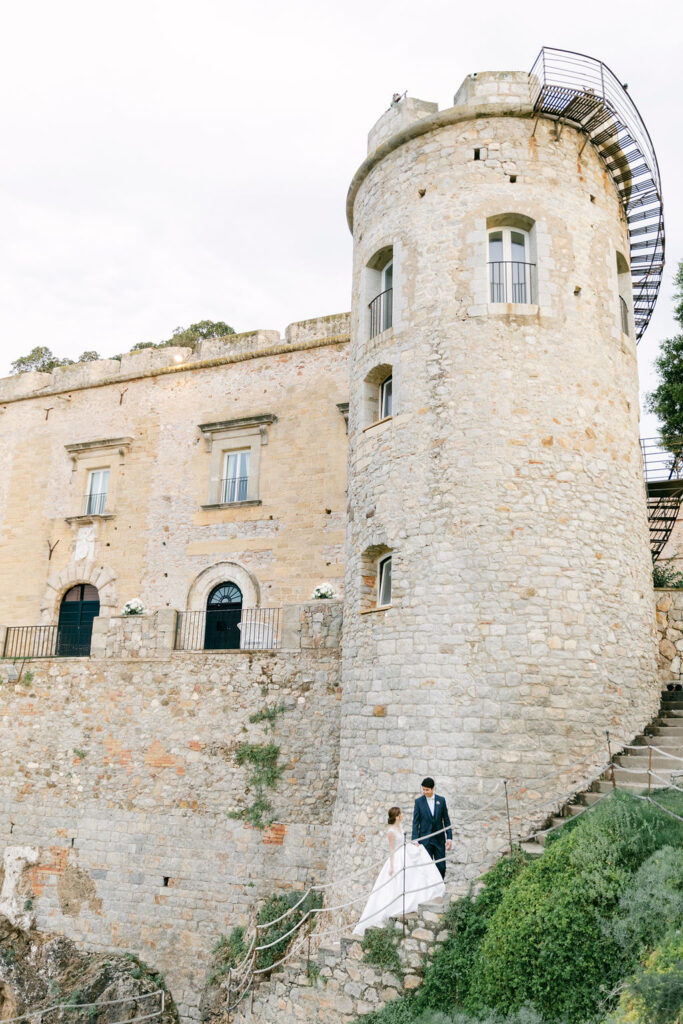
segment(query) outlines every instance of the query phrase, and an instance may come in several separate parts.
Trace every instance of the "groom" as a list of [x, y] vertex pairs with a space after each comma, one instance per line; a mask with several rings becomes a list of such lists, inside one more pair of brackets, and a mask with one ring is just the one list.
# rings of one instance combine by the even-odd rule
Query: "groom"
[[[451, 825], [444, 797], [435, 794], [435, 782], [430, 776], [422, 780], [421, 786], [423, 795], [415, 800], [412, 829], [412, 841], [419, 840], [436, 863], [442, 877], [446, 876], [445, 851], [451, 849], [452, 839]], [[421, 839], [425, 836], [430, 836], [426, 839]]]

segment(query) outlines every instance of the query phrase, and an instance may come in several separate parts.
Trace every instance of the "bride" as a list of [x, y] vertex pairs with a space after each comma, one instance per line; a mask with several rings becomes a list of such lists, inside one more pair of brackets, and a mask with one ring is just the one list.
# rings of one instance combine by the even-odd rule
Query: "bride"
[[388, 825], [387, 834], [390, 854], [379, 874], [359, 921], [354, 930], [354, 935], [363, 935], [367, 928], [380, 926], [389, 918], [414, 911], [419, 904], [441, 898], [445, 893], [445, 886], [438, 868], [422, 845], [414, 843], [405, 843], [401, 827], [403, 816], [399, 807], [391, 807], [388, 812]]

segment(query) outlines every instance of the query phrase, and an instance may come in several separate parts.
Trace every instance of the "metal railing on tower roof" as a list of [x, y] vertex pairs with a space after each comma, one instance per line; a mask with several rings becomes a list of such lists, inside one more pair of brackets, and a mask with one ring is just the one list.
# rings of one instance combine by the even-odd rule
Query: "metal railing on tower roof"
[[628, 223], [636, 341], [640, 340], [650, 320], [658, 295], [663, 271], [665, 243], [661, 181], [657, 159], [650, 136], [639, 112], [625, 86], [604, 63], [581, 53], [543, 47], [531, 70], [531, 98], [536, 112], [579, 129], [600, 155], [615, 184]]

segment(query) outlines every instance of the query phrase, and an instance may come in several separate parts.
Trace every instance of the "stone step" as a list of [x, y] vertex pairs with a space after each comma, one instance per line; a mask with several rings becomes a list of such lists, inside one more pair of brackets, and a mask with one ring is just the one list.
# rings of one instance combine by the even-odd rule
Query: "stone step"
[[[617, 788], [634, 794], [641, 794], [647, 790], [647, 776], [641, 782], [636, 775], [630, 778], [638, 781], [619, 782]], [[611, 793], [613, 788], [611, 781], [600, 780], [597, 784], [599, 793], [606, 794]], [[659, 783], [655, 786], [654, 781], [650, 784], [652, 789], [663, 788], [668, 788], [664, 785]]]
[[593, 806], [604, 797], [604, 793], [599, 791], [587, 791], [579, 795], [580, 797], [587, 807]]
[[577, 803], [567, 805], [566, 809], [569, 817], [574, 817], [584, 812], [586, 808], [582, 805]]
[[646, 772], [651, 762], [652, 769], [676, 770], [678, 769], [683, 770], [683, 759], [679, 760], [676, 757], [652, 752], [651, 760], [649, 754], [637, 755], [631, 753], [628, 755], [617, 755], [615, 759], [616, 765], [621, 765], [631, 770], [636, 768]]
[[539, 844], [533, 841], [528, 841], [520, 844], [521, 849], [525, 852], [533, 856], [537, 856], [543, 854], [543, 847]]

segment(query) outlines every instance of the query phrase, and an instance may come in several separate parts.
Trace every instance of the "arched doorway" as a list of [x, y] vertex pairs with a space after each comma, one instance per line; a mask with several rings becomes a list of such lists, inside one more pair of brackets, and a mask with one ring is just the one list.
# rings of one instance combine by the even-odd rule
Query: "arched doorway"
[[239, 627], [242, 611], [242, 592], [233, 582], [223, 582], [211, 590], [207, 601], [206, 622], [204, 648], [213, 650], [240, 649], [240, 631]]
[[100, 605], [98, 590], [93, 585], [80, 583], [70, 588], [64, 595], [60, 606], [57, 636], [57, 655], [64, 657], [88, 656], [90, 652], [93, 620], [99, 613]]

